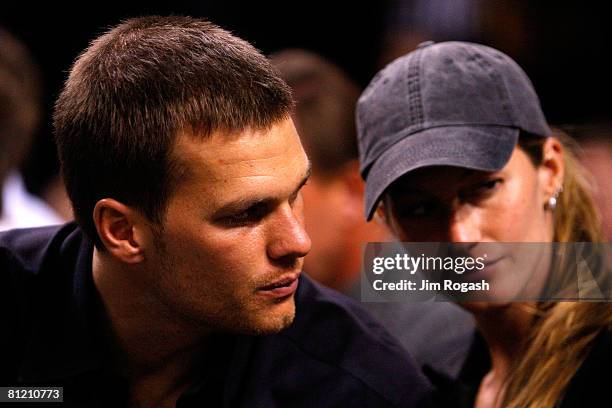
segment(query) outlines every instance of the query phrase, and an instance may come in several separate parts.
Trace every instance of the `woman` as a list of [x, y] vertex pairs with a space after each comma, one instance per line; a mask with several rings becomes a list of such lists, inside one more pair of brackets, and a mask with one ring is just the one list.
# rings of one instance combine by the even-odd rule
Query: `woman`
[[[493, 243], [516, 242], [602, 242], [600, 224], [583, 175], [572, 153], [558, 137], [553, 137], [530, 81], [517, 64], [504, 54], [485, 46], [458, 42], [434, 44], [428, 41], [415, 51], [393, 62], [376, 76], [360, 98], [357, 110], [361, 170], [366, 183], [366, 214], [369, 220], [376, 211], [400, 240], [418, 242]], [[537, 257], [536, 269], [547, 272], [534, 276], [503, 255], [488, 264], [483, 273], [495, 289], [489, 302], [469, 302], [461, 305], [474, 314], [479, 333], [457, 384], [442, 386], [434, 400], [441, 405], [488, 407], [542, 407], [587, 405], [605, 392], [603, 368], [612, 362], [612, 307], [607, 302], [548, 302], [561, 296], [575, 298], [584, 294], [555, 273], [571, 262], [565, 246], [553, 248], [553, 256]], [[594, 274], [594, 283], [586, 294], [589, 298], [610, 299], [609, 271], [604, 268], [604, 255], [590, 249], [586, 265]], [[523, 295], [527, 286], [542, 299], [538, 302], [511, 302]], [[515, 267], [511, 274], [502, 272], [510, 266]]]

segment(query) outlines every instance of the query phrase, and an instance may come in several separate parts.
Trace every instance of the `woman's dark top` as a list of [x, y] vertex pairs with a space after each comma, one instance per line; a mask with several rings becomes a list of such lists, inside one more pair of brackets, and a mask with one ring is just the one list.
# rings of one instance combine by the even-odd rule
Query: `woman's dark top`
[[[612, 383], [610, 379], [610, 371], [612, 367], [612, 330], [604, 330], [597, 335], [592, 344], [590, 352], [575, 374], [567, 388], [560, 405], [561, 408], [605, 406], [611, 405], [610, 390]], [[431, 399], [431, 406], [436, 407], [473, 407], [480, 384], [484, 376], [489, 372], [491, 364], [487, 347], [482, 335], [476, 332], [467, 357], [457, 378], [454, 379], [427, 366], [422, 369], [436, 388]], [[550, 372], [551, 376], [556, 374]]]

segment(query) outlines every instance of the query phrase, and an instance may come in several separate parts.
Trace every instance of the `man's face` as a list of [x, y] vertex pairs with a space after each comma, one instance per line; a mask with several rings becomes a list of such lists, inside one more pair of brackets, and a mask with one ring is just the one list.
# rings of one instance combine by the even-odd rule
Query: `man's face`
[[161, 230], [146, 255], [147, 269], [154, 271], [154, 293], [174, 316], [208, 329], [249, 333], [266, 333], [278, 331], [291, 323], [295, 314], [294, 295], [304, 256], [310, 249], [310, 240], [304, 229], [300, 190], [309, 175], [309, 164], [291, 120], [286, 118], [267, 130], [248, 130], [235, 136], [217, 132], [203, 142], [187, 135], [179, 136], [173, 155], [187, 167], [188, 174], [170, 199]]

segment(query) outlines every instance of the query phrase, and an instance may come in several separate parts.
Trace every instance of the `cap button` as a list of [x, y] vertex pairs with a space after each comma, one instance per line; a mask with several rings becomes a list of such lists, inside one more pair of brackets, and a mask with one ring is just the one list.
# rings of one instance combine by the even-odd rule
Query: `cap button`
[[435, 44], [435, 41], [429, 40], [428, 41], [420, 42], [422, 43], [418, 44], [417, 49], [419, 49], [424, 48], [433, 44]]

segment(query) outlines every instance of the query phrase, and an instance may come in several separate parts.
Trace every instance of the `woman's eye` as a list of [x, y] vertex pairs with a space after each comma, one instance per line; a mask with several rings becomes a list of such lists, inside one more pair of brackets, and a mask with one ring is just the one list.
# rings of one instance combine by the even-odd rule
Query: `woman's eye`
[[485, 197], [494, 192], [501, 184], [503, 180], [499, 178], [495, 179], [492, 179], [475, 185], [472, 190], [470, 196], [477, 198], [483, 196]]
[[409, 211], [414, 216], [422, 216], [426, 213], [426, 209], [425, 205], [420, 205], [412, 207]]
[[435, 210], [435, 206], [433, 203], [423, 202], [408, 204], [402, 205], [397, 208], [397, 215], [400, 217], [424, 217], [429, 215]]
[[494, 188], [498, 186], [502, 181], [501, 179], [493, 179], [486, 182], [481, 185], [481, 188], [489, 190]]

